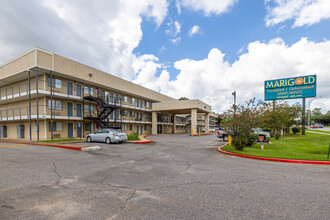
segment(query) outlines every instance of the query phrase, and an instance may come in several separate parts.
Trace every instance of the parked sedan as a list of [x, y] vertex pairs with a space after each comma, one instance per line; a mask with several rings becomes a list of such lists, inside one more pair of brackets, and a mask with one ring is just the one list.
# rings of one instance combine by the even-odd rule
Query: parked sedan
[[87, 135], [86, 138], [87, 142], [104, 142], [109, 144], [112, 143], [121, 143], [127, 141], [127, 137], [126, 133], [117, 130], [111, 129], [105, 128], [107, 129], [100, 129], [96, 131], [93, 133]]
[[323, 128], [325, 127], [321, 124], [317, 124], [318, 128]]

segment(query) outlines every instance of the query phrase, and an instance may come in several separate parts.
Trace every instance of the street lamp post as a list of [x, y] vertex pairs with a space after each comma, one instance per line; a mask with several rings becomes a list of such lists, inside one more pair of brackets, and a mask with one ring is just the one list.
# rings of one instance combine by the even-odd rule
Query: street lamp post
[[234, 97], [234, 107], [233, 105], [234, 109], [234, 117], [236, 114], [236, 92], [235, 90], [232, 94]]

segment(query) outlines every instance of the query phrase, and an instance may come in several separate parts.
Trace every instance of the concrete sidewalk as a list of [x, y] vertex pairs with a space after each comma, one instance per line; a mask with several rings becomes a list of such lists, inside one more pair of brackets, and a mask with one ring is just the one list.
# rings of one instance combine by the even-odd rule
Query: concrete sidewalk
[[56, 147], [69, 149], [76, 150], [85, 150], [83, 149], [90, 146], [84, 145], [76, 146], [72, 146], [73, 143], [82, 143], [86, 141], [83, 139], [81, 140], [77, 139], [77, 141], [56, 142], [42, 142], [26, 140], [16, 139], [0, 139], [0, 142], [5, 143], [14, 143], [21, 144], [34, 145], [43, 146]]

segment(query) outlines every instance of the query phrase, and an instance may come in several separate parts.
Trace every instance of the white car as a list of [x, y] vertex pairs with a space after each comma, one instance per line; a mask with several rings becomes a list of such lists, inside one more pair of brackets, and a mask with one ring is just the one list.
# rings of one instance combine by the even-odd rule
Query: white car
[[87, 135], [86, 137], [86, 141], [89, 142], [104, 142], [108, 144], [113, 143], [122, 143], [128, 140], [127, 135], [126, 133], [114, 129], [104, 128], [105, 129], [100, 129], [96, 131], [93, 133]]

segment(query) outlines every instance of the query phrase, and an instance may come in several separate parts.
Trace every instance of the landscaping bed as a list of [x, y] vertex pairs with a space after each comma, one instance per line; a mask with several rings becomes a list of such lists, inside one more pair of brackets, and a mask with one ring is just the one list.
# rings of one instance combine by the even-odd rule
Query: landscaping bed
[[265, 144], [262, 151], [259, 144], [255, 144], [251, 147], [247, 147], [242, 151], [237, 150], [232, 146], [228, 145], [222, 148], [222, 150], [239, 154], [262, 157], [275, 158], [292, 159], [303, 160], [326, 161], [330, 142], [330, 136], [328, 135], [313, 133], [306, 132], [306, 136], [298, 135], [292, 135], [284, 136], [282, 140], [277, 140], [273, 138], [270, 140], [272, 144]]

